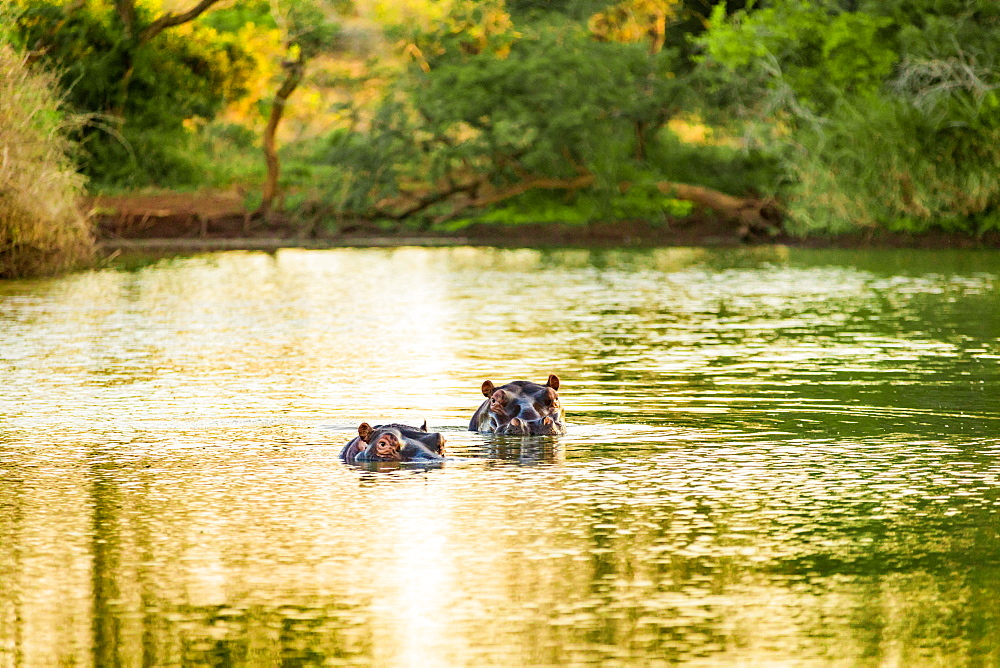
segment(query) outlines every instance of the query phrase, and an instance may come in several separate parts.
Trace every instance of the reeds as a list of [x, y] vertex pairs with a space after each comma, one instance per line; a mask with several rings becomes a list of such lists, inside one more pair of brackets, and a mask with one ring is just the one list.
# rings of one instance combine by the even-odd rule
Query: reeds
[[0, 278], [15, 278], [59, 273], [83, 265], [93, 257], [94, 243], [89, 220], [81, 212], [79, 204], [84, 180], [76, 170], [71, 158], [72, 143], [67, 137], [69, 118], [60, 108], [56, 77], [29, 66], [26, 57], [7, 44], [0, 43]]

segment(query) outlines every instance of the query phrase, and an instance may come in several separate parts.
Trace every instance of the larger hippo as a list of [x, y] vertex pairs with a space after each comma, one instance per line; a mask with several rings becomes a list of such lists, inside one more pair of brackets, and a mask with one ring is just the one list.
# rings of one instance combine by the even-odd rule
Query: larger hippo
[[442, 434], [427, 431], [426, 423], [420, 428], [398, 424], [377, 425], [373, 427], [366, 423], [361, 423], [358, 428], [358, 435], [344, 446], [339, 457], [349, 464], [361, 462], [391, 462], [436, 461], [443, 460], [445, 439]]
[[559, 435], [565, 433], [564, 412], [557, 393], [560, 383], [559, 377], [553, 374], [549, 376], [545, 385], [523, 380], [513, 381], [496, 388], [489, 379], [482, 384], [482, 393], [487, 399], [475, 413], [470, 422], [468, 430], [505, 435]]

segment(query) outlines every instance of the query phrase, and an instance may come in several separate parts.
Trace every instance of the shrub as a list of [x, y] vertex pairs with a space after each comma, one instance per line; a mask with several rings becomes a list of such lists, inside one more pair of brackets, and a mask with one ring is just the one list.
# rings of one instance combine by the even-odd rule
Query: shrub
[[29, 68], [24, 57], [9, 45], [0, 43], [0, 279], [54, 273], [75, 267], [91, 258], [94, 248], [88, 220], [81, 213], [77, 204], [85, 180], [75, 171], [71, 155], [73, 147], [65, 134], [70, 124], [60, 107], [60, 102], [55, 92], [56, 76]]
[[774, 0], [755, 12], [738, 12], [727, 19], [720, 6], [713, 14], [713, 26], [699, 41], [705, 50], [702, 72], [717, 86], [713, 93], [727, 101], [730, 114], [763, 124], [764, 143], [784, 161], [793, 181], [786, 191], [790, 231], [806, 234], [878, 227], [919, 232], [933, 227], [975, 233], [996, 228], [1000, 197], [996, 166], [1000, 158], [1000, 72], [998, 68], [1000, 5], [989, 0], [906, 0], [900, 3]]

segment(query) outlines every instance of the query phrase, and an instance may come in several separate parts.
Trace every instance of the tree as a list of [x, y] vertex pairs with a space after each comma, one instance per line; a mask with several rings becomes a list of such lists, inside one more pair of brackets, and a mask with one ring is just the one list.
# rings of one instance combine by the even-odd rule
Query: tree
[[284, 76], [272, 102], [269, 117], [263, 136], [263, 148], [266, 165], [266, 175], [263, 187], [261, 204], [255, 212], [255, 216], [264, 216], [270, 211], [277, 196], [280, 172], [280, 163], [276, 145], [276, 134], [289, 98], [303, 80], [307, 62], [329, 48], [339, 32], [339, 26], [328, 19], [322, 7], [313, 0], [296, 0], [282, 8], [272, 0], [272, 13], [284, 32], [287, 57], [282, 64]]
[[256, 67], [255, 56], [244, 49], [235, 35], [219, 32], [193, 19], [207, 10], [209, 3], [200, 2], [181, 14], [154, 15], [147, 4], [130, 0], [100, 1], [20, 0], [15, 29], [21, 43], [60, 75], [68, 106], [87, 119], [77, 135], [88, 155], [80, 167], [97, 184], [131, 185], [191, 183], [201, 178], [201, 170], [190, 148], [190, 134], [183, 125], [193, 118], [212, 118], [226, 101], [243, 93], [250, 72]]
[[418, 61], [400, 87], [388, 95], [384, 114], [377, 116], [367, 139], [370, 155], [358, 149], [365, 142], [342, 140], [326, 159], [352, 166], [350, 186], [337, 185], [345, 203], [361, 208], [348, 212], [357, 216], [399, 219], [421, 216], [425, 222], [451, 218], [539, 192], [555, 192], [567, 202], [585, 196], [604, 203], [603, 217], [628, 216], [629, 211], [615, 211], [612, 203], [627, 199], [661, 203], [661, 213], [669, 198], [683, 198], [720, 211], [746, 230], [770, 227], [768, 202], [729, 196], [704, 187], [693, 187], [664, 178], [661, 160], [669, 161], [661, 147], [665, 124], [686, 105], [687, 82], [673, 75], [677, 51], [665, 48], [652, 53], [644, 44], [594, 40], [582, 24], [527, 28], [507, 49], [469, 53], [469, 48], [431, 49], [421, 43], [420, 51], [435, 56]]

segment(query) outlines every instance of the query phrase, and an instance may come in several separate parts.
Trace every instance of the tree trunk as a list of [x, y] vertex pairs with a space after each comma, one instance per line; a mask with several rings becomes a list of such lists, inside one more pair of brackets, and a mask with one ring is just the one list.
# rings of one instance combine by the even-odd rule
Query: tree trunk
[[270, 211], [277, 193], [280, 170], [280, 165], [276, 147], [276, 133], [288, 99], [302, 80], [304, 73], [304, 61], [302, 55], [295, 61], [285, 63], [286, 76], [275, 97], [271, 110], [268, 123], [263, 136], [263, 143], [267, 172], [263, 188], [261, 204], [254, 213], [255, 217], [264, 216]]
[[132, 40], [135, 36], [136, 15], [135, 0], [115, 0], [115, 7], [123, 26], [125, 35], [128, 40]]

